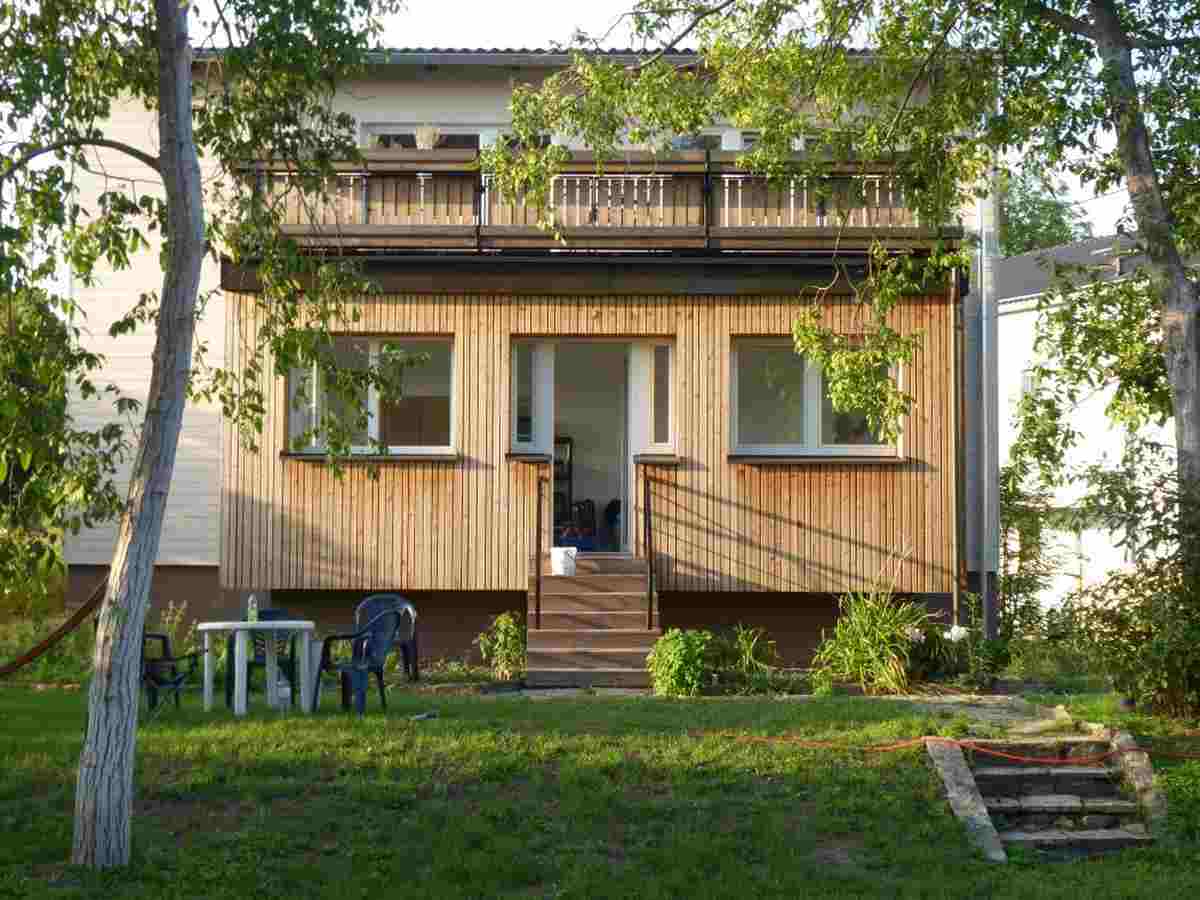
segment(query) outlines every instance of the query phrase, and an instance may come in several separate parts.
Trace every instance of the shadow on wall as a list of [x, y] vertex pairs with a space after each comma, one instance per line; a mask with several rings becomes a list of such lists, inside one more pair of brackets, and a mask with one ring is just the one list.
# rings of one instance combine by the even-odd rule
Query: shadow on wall
[[[651, 476], [651, 501], [656, 571], [664, 589], [687, 593], [704, 591], [813, 593], [868, 589], [884, 573], [898, 572], [897, 587], [904, 590], [948, 590], [953, 583], [952, 567], [948, 565], [953, 523], [941, 523], [932, 537], [933, 524], [915, 515], [912, 502], [896, 502], [890, 490], [873, 499], [850, 496], [833, 508], [806, 501], [806, 492], [791, 479], [800, 477], [785, 468], [762, 467], [750, 475], [763, 483], [753, 496], [739, 483], [736, 498], [721, 497], [683, 484], [678, 476]], [[856, 478], [923, 478], [931, 471], [926, 463], [915, 461], [904, 465], [857, 465], [850, 474]], [[763, 507], [780, 506], [779, 497], [798, 498], [802, 511], [786, 512]], [[634, 523], [640, 541], [644, 523]]]

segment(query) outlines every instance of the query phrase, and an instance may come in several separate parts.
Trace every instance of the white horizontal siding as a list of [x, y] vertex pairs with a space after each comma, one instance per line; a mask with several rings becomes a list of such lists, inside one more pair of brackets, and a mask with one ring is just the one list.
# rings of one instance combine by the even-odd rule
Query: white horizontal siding
[[[185, 412], [158, 557], [158, 564], [216, 565], [219, 557], [220, 408], [209, 404], [190, 404]], [[100, 266], [94, 286], [70, 285], [85, 315], [80, 322], [86, 346], [106, 358], [104, 368], [92, 377], [97, 385], [115, 384], [124, 395], [145, 402], [150, 378], [154, 331], [146, 326], [118, 338], [109, 337], [108, 328], [132, 308], [142, 293], [162, 290], [157, 240], [134, 258], [131, 267], [119, 272]], [[95, 153], [92, 166], [109, 177], [77, 171], [84, 209], [97, 209], [97, 199], [104, 190], [132, 190], [126, 178], [144, 179], [135, 188], [141, 193], [149, 192], [156, 176], [136, 161], [112, 150]], [[105, 134], [156, 154], [157, 136], [153, 113], [128, 103], [115, 109]], [[107, 564], [111, 559], [117, 532], [116, 523], [70, 536], [66, 543], [67, 562], [74, 564]], [[196, 342], [206, 344], [208, 365], [224, 364], [224, 298], [218, 291], [208, 303], [204, 318], [197, 325]], [[71, 410], [80, 426], [94, 428], [116, 418], [112, 402], [76, 399]], [[201, 292], [219, 287], [219, 267], [207, 259], [201, 281]], [[120, 474], [122, 491], [126, 490], [132, 455]], [[133, 419], [140, 424], [140, 412]]]

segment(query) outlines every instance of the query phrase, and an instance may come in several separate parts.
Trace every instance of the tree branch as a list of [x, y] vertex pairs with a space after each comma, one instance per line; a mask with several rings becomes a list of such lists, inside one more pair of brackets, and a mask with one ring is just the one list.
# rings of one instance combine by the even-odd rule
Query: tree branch
[[1130, 38], [1129, 45], [1132, 49], [1147, 50], [1154, 50], [1184, 48], [1200, 48], [1200, 37], [1166, 39], [1158, 37], [1151, 39]]
[[657, 51], [644, 61], [630, 67], [632, 71], [639, 71], [655, 62], [673, 49], [700, 25], [702, 21], [723, 11], [734, 4], [735, 0], [724, 0], [719, 3], [696, 15], [686, 27], [667, 43], [662, 45]]
[[960, 19], [963, 12], [959, 11], [951, 18], [940, 39], [927, 55], [918, 71], [911, 80], [905, 97], [893, 120], [885, 137], [885, 143], [889, 145], [903, 114], [907, 109], [917, 86], [926, 73], [935, 56], [939, 54], [945, 46], [951, 33]]
[[126, 143], [102, 138], [72, 138], [52, 143], [32, 150], [16, 160], [6, 172], [0, 172], [0, 182], [9, 179], [19, 170], [38, 157], [55, 151], [68, 148], [101, 147], [120, 151], [144, 164], [161, 175], [159, 161], [154, 157]]
[[1100, 40], [1101, 32], [1092, 23], [1066, 14], [1052, 8], [1037, 0], [1026, 0], [1028, 11], [1039, 18], [1057, 26], [1067, 32], [1096, 41]]

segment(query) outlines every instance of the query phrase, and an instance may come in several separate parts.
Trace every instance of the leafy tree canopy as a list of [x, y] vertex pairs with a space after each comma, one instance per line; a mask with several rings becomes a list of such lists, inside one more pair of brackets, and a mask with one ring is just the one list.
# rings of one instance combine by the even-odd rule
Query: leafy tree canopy
[[1046, 181], [1031, 169], [1023, 168], [1014, 173], [1001, 173], [997, 185], [1000, 203], [999, 251], [1005, 256], [1013, 256], [1036, 250], [1049, 248], [1092, 237], [1092, 227], [1077, 205], [1070, 202], [1066, 186], [1060, 181]]

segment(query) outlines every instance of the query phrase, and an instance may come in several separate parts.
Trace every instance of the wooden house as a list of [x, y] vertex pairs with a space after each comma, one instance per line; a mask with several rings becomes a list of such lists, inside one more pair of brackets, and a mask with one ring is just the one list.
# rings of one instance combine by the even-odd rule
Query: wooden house
[[[719, 135], [723, 149], [687, 150], [657, 158], [631, 150], [596, 174], [594, 160], [580, 149], [555, 181], [552, 201], [564, 242], [536, 227], [538, 211], [505, 200], [477, 169], [477, 146], [502, 132], [501, 109], [470, 111], [471, 97], [502, 98], [507, 66], [553, 65], [552, 55], [476, 53], [396, 53], [381, 71], [389, 110], [380, 110], [379, 91], [350, 92], [366, 136], [377, 135], [363, 165], [344, 171], [328, 204], [315, 211], [296, 206], [286, 226], [306, 244], [359, 252], [382, 293], [361, 299], [359, 320], [338, 340], [348, 359], [389, 345], [424, 355], [400, 398], [370, 398], [370, 431], [389, 451], [357, 453], [340, 479], [326, 466], [323, 448], [295, 443], [322, 409], [322, 393], [307, 371], [272, 382], [261, 447], [248, 452], [229, 428], [223, 436], [219, 568], [222, 588], [234, 595], [270, 590], [274, 603], [321, 618], [344, 617], [364, 591], [393, 590], [409, 595], [421, 610], [424, 653], [460, 655], [493, 614], [510, 609], [527, 614], [530, 680], [537, 683], [640, 683], [647, 649], [663, 628], [763, 624], [786, 660], [801, 664], [836, 617], [838, 595], [890, 574], [897, 590], [948, 612], [955, 606], [962, 567], [960, 298], [955, 280], [904, 300], [892, 314], [900, 332], [920, 335], [920, 353], [898, 375], [916, 400], [896, 444], [879, 443], [858, 416], [834, 413], [820, 371], [793, 352], [789, 331], [809, 286], [836, 281], [830, 251], [853, 267], [874, 238], [917, 251], [957, 231], [919, 221], [886, 168], [830, 167], [823, 200], [803, 180], [771, 185], [737, 167], [739, 135]], [[254, 342], [260, 314], [254, 269], [224, 266], [226, 364], [234, 365]], [[438, 83], [459, 98], [458, 119], [440, 127], [446, 146], [414, 150], [410, 131], [425, 113], [403, 105], [435, 102]], [[846, 287], [821, 301], [826, 322], [852, 334], [861, 315]], [[577, 548], [576, 576], [552, 576], [548, 559], [553, 547]], [[263, 163], [255, 174], [266, 190], [283, 189], [288, 175]]]
[[[898, 374], [917, 401], [894, 446], [878, 443], [855, 415], [835, 414], [825, 398], [823, 375], [791, 350], [790, 326], [810, 284], [836, 284], [821, 302], [826, 319], [850, 334], [859, 326], [859, 313], [831, 263], [855, 268], [873, 239], [916, 252], [960, 230], [918, 220], [886, 166], [829, 166], [819, 190], [800, 179], [773, 185], [739, 168], [736, 159], [754, 135], [721, 126], [665, 158], [628, 149], [596, 175], [594, 159], [578, 146], [555, 183], [551, 202], [564, 242], [537, 228], [538, 211], [503, 199], [477, 167], [479, 148], [504, 135], [513, 83], [534, 82], [567, 61], [552, 51], [382, 51], [363, 82], [341, 86], [335, 102], [359, 122], [367, 161], [346, 168], [320, 210], [293, 209], [286, 227], [316, 252], [331, 246], [361, 256], [383, 292], [360, 300], [361, 318], [338, 339], [349, 360], [391, 344], [423, 355], [400, 397], [371, 397], [370, 437], [386, 442], [386, 454], [356, 453], [339, 480], [326, 466], [323, 447], [297, 445], [296, 436], [327, 409], [312, 372], [295, 371], [269, 385], [264, 437], [256, 453], [245, 448], [211, 402], [188, 408], [155, 578], [156, 602], [186, 599], [192, 615], [232, 614], [251, 591], [327, 624], [343, 623], [364, 591], [403, 591], [420, 606], [425, 654], [460, 656], [498, 611], [520, 611], [528, 621], [531, 681], [545, 683], [637, 683], [651, 642], [665, 627], [763, 625], [787, 660], [802, 664], [837, 613], [837, 596], [890, 574], [897, 589], [946, 612], [986, 564], [978, 495], [968, 422], [986, 389], [968, 357], [979, 309], [965, 309], [957, 279], [905, 300], [893, 312], [896, 328], [920, 336], [920, 353]], [[88, 314], [88, 347], [109, 357], [104, 376], [135, 396], [145, 389], [151, 336], [146, 327], [112, 345], [106, 331], [139, 292], [159, 279], [155, 244], [130, 269], [66, 288]], [[197, 333], [212, 365], [238, 366], [260, 325], [255, 271], [230, 265], [206, 267], [203, 288], [221, 287]], [[73, 599], [85, 596], [111, 556], [114, 529], [96, 527], [67, 539]], [[153, 151], [153, 112], [126, 101], [116, 104], [105, 133]], [[550, 574], [548, 556], [566, 546], [580, 551], [573, 578]], [[98, 151], [99, 169], [137, 177], [137, 163]], [[72, 409], [82, 423], [94, 425], [112, 412], [82, 399]], [[254, 166], [264, 191], [285, 187], [288, 172]], [[421, 130], [437, 131], [437, 147], [415, 148]]]

